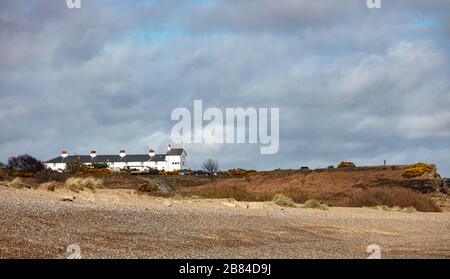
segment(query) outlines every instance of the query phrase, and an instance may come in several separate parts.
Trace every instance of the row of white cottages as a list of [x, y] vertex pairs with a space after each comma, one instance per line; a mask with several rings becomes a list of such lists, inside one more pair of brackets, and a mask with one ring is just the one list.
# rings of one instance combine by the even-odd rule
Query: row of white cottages
[[187, 168], [186, 160], [187, 154], [185, 150], [181, 148], [173, 148], [169, 145], [166, 154], [158, 154], [153, 150], [149, 150], [148, 154], [127, 154], [125, 150], [121, 150], [118, 155], [97, 155], [97, 151], [91, 151], [90, 155], [69, 155], [67, 151], [62, 151], [59, 157], [54, 158], [44, 163], [47, 168], [54, 170], [64, 170], [67, 163], [78, 160], [85, 165], [91, 165], [97, 163], [106, 163], [111, 170], [118, 171], [122, 169], [128, 168], [140, 170], [151, 169], [170, 171], [182, 170]]

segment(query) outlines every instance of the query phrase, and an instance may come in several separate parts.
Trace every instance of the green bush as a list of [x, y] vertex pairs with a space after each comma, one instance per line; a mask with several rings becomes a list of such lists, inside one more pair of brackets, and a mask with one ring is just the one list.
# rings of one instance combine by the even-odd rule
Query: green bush
[[93, 163], [92, 166], [94, 169], [104, 169], [108, 168], [108, 164], [106, 163]]
[[67, 162], [65, 172], [74, 174], [80, 171], [83, 166], [83, 165], [81, 162], [81, 158], [79, 157], [78, 156], [75, 160]]

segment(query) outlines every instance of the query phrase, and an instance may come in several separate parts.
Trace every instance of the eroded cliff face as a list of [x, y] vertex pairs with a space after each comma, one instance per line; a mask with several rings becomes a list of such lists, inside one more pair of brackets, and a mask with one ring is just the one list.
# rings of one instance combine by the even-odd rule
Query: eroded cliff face
[[403, 187], [411, 189], [417, 192], [426, 194], [438, 191], [446, 192], [448, 188], [436, 170], [436, 168], [417, 177], [409, 178], [405, 178], [403, 174], [409, 165], [403, 166], [356, 167], [354, 168], [332, 169], [310, 170], [285, 170], [262, 172], [252, 175], [246, 179], [238, 178], [232, 178], [214, 181], [212, 185], [217, 187], [233, 185], [244, 188], [248, 191], [262, 193], [266, 192], [301, 191], [312, 194], [321, 194], [334, 196], [355, 189], [366, 189], [372, 187]]

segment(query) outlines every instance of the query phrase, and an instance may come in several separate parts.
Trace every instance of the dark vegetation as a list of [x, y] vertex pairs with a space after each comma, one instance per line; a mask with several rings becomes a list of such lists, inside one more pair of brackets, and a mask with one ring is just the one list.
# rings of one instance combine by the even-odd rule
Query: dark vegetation
[[42, 162], [35, 158], [27, 154], [23, 154], [25, 155], [20, 155], [16, 157], [11, 157], [8, 161], [7, 168], [13, 171], [26, 172], [28, 172], [35, 173], [44, 169], [44, 165]]

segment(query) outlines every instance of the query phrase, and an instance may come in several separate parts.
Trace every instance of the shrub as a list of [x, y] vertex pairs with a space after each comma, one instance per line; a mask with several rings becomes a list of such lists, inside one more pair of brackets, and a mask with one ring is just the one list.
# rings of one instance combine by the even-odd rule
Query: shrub
[[0, 168], [0, 179], [4, 179], [2, 178], [6, 177], [7, 173], [6, 169]]
[[34, 177], [35, 175], [35, 173], [33, 172], [20, 171], [14, 170], [10, 170], [9, 173], [10, 176], [15, 177], [20, 177], [24, 178], [29, 177]]
[[144, 193], [155, 192], [159, 189], [158, 188], [156, 185], [147, 183], [144, 183], [137, 186], [137, 191], [140, 192]]
[[357, 166], [352, 162], [343, 161], [339, 163], [338, 168], [352, 168]]
[[7, 187], [20, 189], [23, 188], [32, 188], [31, 186], [24, 183], [21, 178], [17, 177], [3, 185]]
[[49, 169], [45, 169], [43, 170], [38, 172], [34, 177], [38, 183], [51, 182], [51, 181], [64, 182], [67, 178], [67, 174], [65, 174], [55, 171]]
[[314, 199], [308, 199], [303, 205], [304, 208], [309, 208], [316, 209], [327, 210], [328, 208], [329, 207], [325, 204], [318, 201]]
[[292, 199], [292, 198], [289, 197], [283, 194], [276, 194], [273, 199], [273, 202], [278, 205], [284, 207], [295, 207], [295, 205]]
[[67, 180], [65, 184], [65, 185], [71, 190], [78, 193], [80, 191], [84, 190], [84, 188], [87, 188], [93, 191], [97, 188], [102, 188], [103, 186], [103, 180], [91, 177], [85, 178], [73, 177], [68, 179]]
[[432, 172], [436, 170], [436, 168], [435, 166], [431, 164], [421, 163], [417, 163], [405, 169], [402, 175], [403, 177], [408, 178], [412, 178], [422, 176], [423, 174]]
[[82, 166], [82, 167], [79, 168], [77, 172], [78, 174], [89, 175], [110, 175], [114, 174], [114, 172], [107, 168], [99, 168]]
[[67, 162], [65, 172], [74, 174], [78, 172], [83, 166], [83, 164], [81, 162], [81, 158], [79, 157], [78, 156], [75, 160]]
[[204, 198], [217, 199], [234, 199], [238, 201], [269, 201], [273, 199], [273, 194], [267, 193], [256, 193], [247, 191], [244, 186], [236, 185], [226, 185], [222, 186], [212, 185], [202, 186], [196, 189], [191, 190], [191, 189], [183, 191], [178, 192], [179, 194], [191, 196], [194, 195], [200, 196]]
[[44, 169], [44, 165], [42, 162], [35, 158], [29, 155], [25, 154], [26, 155], [22, 155], [15, 157], [10, 157], [8, 161], [8, 168], [15, 171], [35, 173]]
[[219, 175], [224, 176], [248, 176], [256, 174], [258, 172], [255, 170], [248, 170], [237, 168], [236, 169], [232, 169], [227, 171], [219, 172]]
[[54, 181], [50, 181], [50, 182], [43, 183], [39, 185], [40, 190], [41, 189], [44, 189], [50, 191], [55, 191], [57, 189], [58, 185], [58, 183]]
[[441, 212], [440, 208], [428, 197], [415, 192], [410, 189], [398, 187], [394, 188], [380, 187], [375, 187], [364, 190], [356, 191], [350, 194], [351, 196], [348, 206], [358, 207], [369, 206], [382, 206], [395, 207], [395, 206], [403, 208], [412, 207], [419, 211], [428, 212]]
[[92, 166], [94, 169], [106, 169], [108, 168], [108, 164], [106, 163], [93, 163]]

